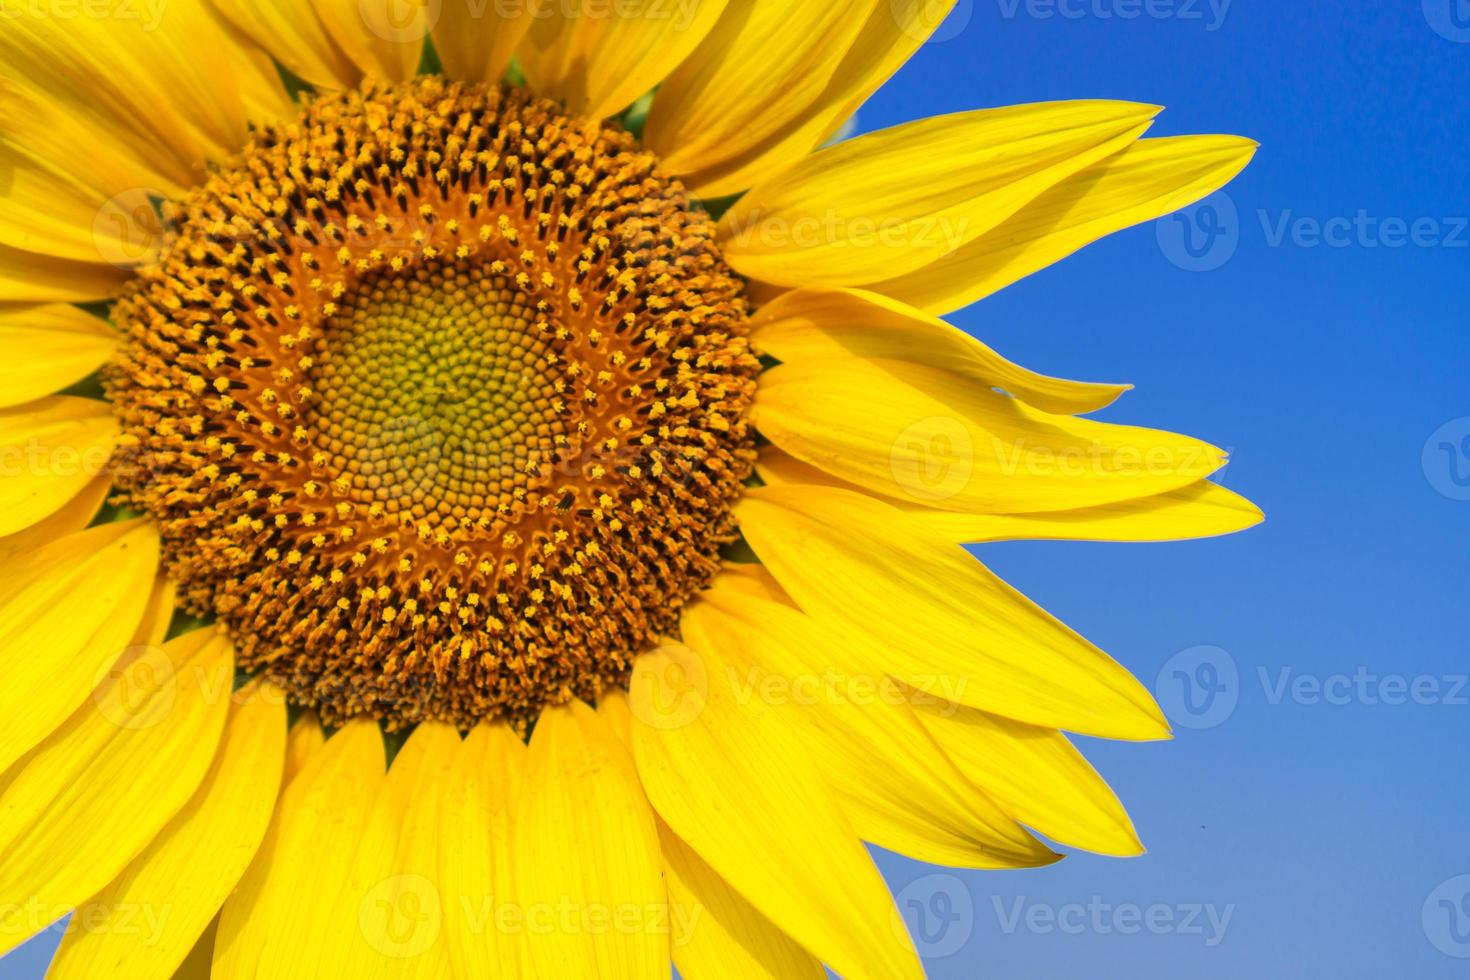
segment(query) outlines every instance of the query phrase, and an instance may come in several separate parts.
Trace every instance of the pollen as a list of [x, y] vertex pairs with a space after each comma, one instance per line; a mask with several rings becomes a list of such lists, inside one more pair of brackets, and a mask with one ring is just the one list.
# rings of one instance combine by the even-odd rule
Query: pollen
[[105, 381], [126, 437], [117, 481], [127, 502], [159, 520], [168, 567], [190, 612], [217, 617], [234, 639], [244, 669], [268, 677], [330, 724], [369, 714], [393, 729], [435, 718], [467, 727], [489, 717], [526, 725], [544, 706], [625, 684], [634, 656], [677, 631], [679, 611], [717, 572], [719, 549], [736, 535], [731, 509], [754, 466], [753, 431], [747, 420], [760, 366], [746, 339], [744, 287], [717, 252], [712, 221], [628, 134], [513, 90], [423, 79], [318, 98], [293, 123], [257, 128], [251, 145], [172, 211], [171, 240], [161, 263], [141, 274], [113, 310], [128, 339]]

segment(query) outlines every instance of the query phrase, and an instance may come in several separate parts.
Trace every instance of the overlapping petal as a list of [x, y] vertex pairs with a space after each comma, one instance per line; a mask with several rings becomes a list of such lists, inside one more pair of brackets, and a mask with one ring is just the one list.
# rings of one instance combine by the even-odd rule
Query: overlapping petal
[[79, 380], [101, 367], [115, 351], [120, 339], [118, 332], [100, 318], [68, 304], [0, 306], [0, 347], [8, 355], [0, 365], [0, 408], [14, 406], [43, 397]]
[[638, 659], [631, 684], [634, 749], [643, 786], [660, 817], [736, 891], [836, 972], [853, 980], [922, 976], [908, 937], [895, 930], [891, 898], [870, 859], [785, 714], [756, 700], [742, 703], [727, 673], [686, 647], [668, 644]]
[[525, 919], [527, 961], [524, 975], [549, 976], [656, 978], [667, 974], [669, 959], [669, 916], [653, 814], [625, 744], [605, 720], [579, 701], [543, 711], [531, 739], [513, 832], [516, 840], [513, 861], [516, 895]]
[[144, 520], [104, 524], [54, 541], [0, 568], [0, 649], [8, 651], [6, 684], [0, 686], [0, 715], [6, 719], [0, 730], [0, 772], [46, 737], [80, 708], [108, 669], [125, 652], [147, 610], [157, 568], [159, 547], [156, 528]]
[[[979, 543], [1010, 540], [1067, 540], [1124, 542], [1161, 542], [1218, 536], [1237, 532], [1259, 524], [1264, 518], [1261, 509], [1246, 498], [1206, 479], [1165, 493], [1076, 509], [1013, 514], [968, 513], [936, 508], [910, 500], [885, 497], [888, 502], [945, 539], [958, 543]], [[765, 483], [827, 486], [856, 491], [862, 489], [771, 446], [761, 451], [757, 471]]]
[[447, 948], [453, 976], [483, 980], [518, 974], [523, 953], [519, 936], [501, 916], [502, 910], [515, 910], [517, 902], [512, 876], [512, 827], [525, 778], [526, 746], [504, 723], [483, 723], [472, 730], [455, 752], [451, 777], [441, 808], [442, 866], [444, 900], [449, 908]]
[[230, 644], [210, 629], [179, 637], [133, 669], [103, 681], [92, 702], [81, 706], [61, 727], [0, 778], [0, 895], [7, 906], [28, 909], [45, 922], [27, 915], [7, 916], [0, 924], [0, 953], [6, 952], [34, 932], [89, 899], [118, 877], [188, 802], [206, 777], [226, 721], [234, 672]]
[[988, 232], [1052, 186], [1129, 145], [1146, 130], [1158, 106], [1095, 100], [1045, 103], [973, 111], [912, 122], [826, 147], [756, 185], [722, 217], [719, 228], [724, 255], [736, 270], [756, 280], [783, 286], [817, 285], [856, 286], [914, 271], [941, 259]]
[[191, 799], [117, 878], [89, 900], [69, 926], [48, 976], [60, 980], [106, 976], [123, 980], [148, 980], [169, 975], [183, 963], [250, 862], [266, 830], [278, 793], [286, 736], [285, 694], [269, 685], [253, 685], [231, 700], [228, 719], [211, 767]]
[[1142, 140], [1059, 183], [995, 229], [924, 268], [869, 284], [870, 288], [929, 311], [943, 313], [971, 304], [1026, 276], [1055, 263], [1088, 244], [1114, 232], [1186, 207], [1224, 185], [1245, 167], [1258, 147], [1254, 141], [1234, 136], [1185, 136]]
[[208, 0], [220, 15], [241, 33], [268, 52], [294, 75], [313, 85], [328, 89], [347, 88], [361, 80], [362, 72], [333, 39], [311, 0]]
[[619, 112], [663, 80], [700, 44], [726, 10], [727, 0], [690, 0], [684, 3], [670, 3], [665, 0], [627, 0], [614, 5], [596, 0], [555, 0], [533, 15], [534, 24], [521, 51], [521, 64], [529, 83], [538, 93], [563, 100], [572, 112], [596, 118]]
[[883, 495], [939, 509], [976, 513], [1027, 513], [1090, 507], [1163, 493], [1199, 482], [1225, 465], [1221, 449], [1175, 433], [1046, 413], [940, 367], [835, 354], [781, 364], [763, 375], [751, 415], [762, 433], [785, 452], [843, 479]]
[[752, 338], [762, 351], [785, 363], [812, 364], [834, 356], [908, 362], [942, 368], [983, 388], [998, 388], [1048, 413], [1081, 414], [1106, 407], [1132, 386], [1071, 381], [1042, 375], [1012, 363], [966, 333], [936, 317], [876, 293], [850, 289], [810, 288], [783, 294], [758, 310], [751, 320]]
[[1147, 690], [1120, 665], [1004, 583], [970, 555], [888, 504], [853, 492], [821, 487], [770, 486], [750, 491], [736, 508], [743, 534], [778, 581], [802, 609], [828, 627], [847, 634], [851, 655], [875, 673], [886, 672], [930, 694], [1035, 725], [1118, 739], [1152, 739], [1168, 736], [1168, 724]]
[[733, 672], [733, 687], [746, 699], [762, 699], [790, 710], [805, 747], [831, 787], [841, 796], [857, 834], [872, 843], [929, 863], [982, 868], [1030, 867], [1050, 863], [1057, 857], [1014, 822], [947, 760], [914, 714], [901, 687], [885, 674], [863, 673], [867, 664], [849, 657], [842, 635], [823, 631], [813, 621], [791, 607], [723, 590], [720, 581], [685, 613], [680, 627], [687, 642], [716, 656], [719, 668]]
[[105, 402], [69, 396], [53, 396], [0, 410], [0, 535], [18, 532], [53, 513], [105, 471], [118, 436], [118, 423]]
[[793, 164], [838, 130], [866, 99], [911, 56], [951, 11], [955, 0], [859, 0], [831, 4], [794, 5], [776, 0], [735, 0], [702, 46], [662, 86], [649, 117], [645, 139], [700, 197], [717, 198], [737, 193]]
[[1144, 849], [1123, 806], [1106, 783], [1063, 734], [939, 699], [916, 701], [918, 716], [941, 746], [947, 757], [1016, 819], [1060, 843], [1108, 855], [1133, 857]]
[[375, 722], [364, 720], [348, 724], [310, 757], [304, 769], [285, 787], [268, 831], [251, 865], [222, 909], [214, 950], [213, 977], [225, 979], [263, 977], [329, 975], [358, 956], [365, 941], [357, 904], [343, 900], [360, 849], [373, 829], [372, 812], [384, 778], [384, 751], [381, 735]]

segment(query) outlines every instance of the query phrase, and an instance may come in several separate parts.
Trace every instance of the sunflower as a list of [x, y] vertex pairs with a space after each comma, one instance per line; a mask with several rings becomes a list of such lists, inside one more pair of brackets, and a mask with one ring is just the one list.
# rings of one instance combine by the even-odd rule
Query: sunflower
[[0, 698], [0, 952], [71, 912], [53, 977], [537, 976], [814, 977], [919, 977], [923, 971], [864, 843], [934, 863], [981, 869], [1046, 865], [1056, 844], [1116, 856], [1142, 852], [1125, 810], [1062, 732], [1133, 741], [1167, 737], [1168, 725], [1146, 690], [1118, 664], [998, 579], [963, 546], [1010, 539], [1164, 540], [1232, 533], [1260, 520], [1253, 505], [1208, 480], [1224, 454], [1190, 437], [1087, 419], [1127, 386], [1059, 380], [1024, 369], [940, 319], [1099, 238], [1208, 195], [1244, 167], [1255, 144], [1228, 135], [1142, 139], [1159, 107], [1108, 100], [979, 109], [836, 140], [844, 121], [920, 46], [951, 4], [918, 0], [435, 0], [177, 0], [15, 10], [0, 38], [0, 338], [0, 628], [7, 671]]

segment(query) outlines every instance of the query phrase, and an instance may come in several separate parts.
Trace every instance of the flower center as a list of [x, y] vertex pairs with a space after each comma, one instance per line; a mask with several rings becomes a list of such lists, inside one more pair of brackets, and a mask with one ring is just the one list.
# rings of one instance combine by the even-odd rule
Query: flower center
[[746, 420], [759, 366], [745, 339], [743, 288], [714, 247], [714, 225], [626, 134], [514, 91], [423, 79], [317, 99], [290, 125], [263, 128], [245, 151], [181, 205], [163, 262], [141, 274], [114, 310], [129, 339], [106, 383], [125, 432], [119, 484], [133, 504], [159, 519], [169, 568], [189, 609], [218, 617], [234, 638], [244, 667], [271, 677], [330, 724], [369, 713], [396, 727], [435, 717], [466, 726], [489, 716], [527, 722], [544, 706], [624, 682], [633, 656], [677, 629], [679, 608], [715, 574], [719, 548], [735, 536], [730, 510], [753, 466], [752, 432]]

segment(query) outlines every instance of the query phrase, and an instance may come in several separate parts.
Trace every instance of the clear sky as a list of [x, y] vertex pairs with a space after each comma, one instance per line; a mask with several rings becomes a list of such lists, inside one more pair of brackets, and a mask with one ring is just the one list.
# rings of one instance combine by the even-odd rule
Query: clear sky
[[[979, 106], [1082, 97], [1116, 97], [1168, 106], [1152, 134], [1238, 132], [1264, 144], [1253, 165], [1210, 207], [1118, 235], [957, 315], [955, 321], [1019, 363], [1057, 375], [1138, 385], [1103, 418], [1184, 430], [1234, 451], [1223, 481], [1265, 507], [1268, 524], [1232, 539], [1165, 545], [1012, 544], [981, 549], [989, 564], [1154, 685], [1179, 734], [1170, 744], [1085, 746], [1129, 806], [1150, 853], [1129, 861], [1075, 855], [1044, 871], [954, 873], [880, 855], [935, 978], [1425, 978], [1470, 976], [1470, 644], [1465, 627], [1470, 566], [1470, 1], [1454, 0], [961, 0], [952, 20], [859, 116], [861, 131]], [[38, 978], [55, 939], [37, 941], [0, 964], [0, 977]]]

